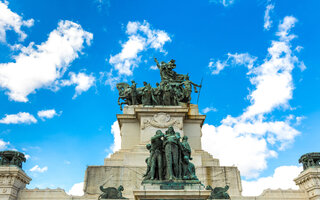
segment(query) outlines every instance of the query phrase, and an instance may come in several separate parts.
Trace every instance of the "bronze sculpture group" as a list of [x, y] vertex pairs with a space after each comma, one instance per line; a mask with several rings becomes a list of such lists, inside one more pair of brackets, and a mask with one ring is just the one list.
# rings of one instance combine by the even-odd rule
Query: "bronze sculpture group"
[[8, 150], [10, 151], [1, 151], [0, 154], [0, 166], [3, 165], [14, 165], [20, 168], [22, 168], [22, 163], [26, 161], [26, 159], [23, 153], [16, 151], [12, 151]]
[[156, 82], [156, 87], [152, 88], [150, 84], [144, 81], [144, 86], [137, 88], [137, 83], [132, 80], [131, 82], [131, 86], [128, 84], [123, 82], [116, 85], [119, 92], [118, 104], [120, 105], [120, 109], [122, 110], [122, 104], [133, 105], [140, 105], [138, 104], [147, 105], [179, 105], [179, 103], [190, 103], [191, 100], [192, 86], [194, 87], [194, 90], [197, 94], [197, 87], [201, 87], [201, 85], [198, 85], [189, 80], [188, 74], [186, 75], [176, 73], [176, 72], [172, 70], [176, 68], [175, 60], [172, 60], [167, 63], [163, 61], [160, 64], [155, 57], [155, 61], [160, 72], [161, 80], [160, 84]]
[[304, 171], [305, 170], [310, 167], [319, 167], [320, 165], [320, 153], [318, 152], [311, 152], [313, 153], [308, 153], [301, 156], [299, 160], [299, 163], [302, 163], [303, 167]]
[[145, 175], [144, 181], [150, 180], [152, 181], [157, 180], [162, 181], [185, 180], [199, 180], [195, 174], [195, 169], [194, 164], [190, 163], [191, 157], [191, 149], [188, 143], [188, 137], [184, 136], [181, 142], [180, 132], [175, 132], [173, 127], [169, 127], [165, 134], [160, 130], [156, 131], [156, 133], [151, 139], [151, 144], [147, 144], [146, 146], [150, 153], [150, 156], [146, 159], [147, 165], [147, 171]]

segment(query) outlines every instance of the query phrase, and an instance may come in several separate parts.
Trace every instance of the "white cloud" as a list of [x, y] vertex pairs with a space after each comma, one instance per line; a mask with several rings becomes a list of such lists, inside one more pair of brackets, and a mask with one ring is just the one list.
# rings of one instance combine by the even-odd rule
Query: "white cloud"
[[279, 41], [272, 41], [271, 47], [269, 48], [267, 57], [261, 65], [249, 71], [249, 73], [256, 75], [249, 79], [256, 88], [249, 96], [252, 105], [248, 107], [243, 117], [248, 117], [260, 114], [271, 112], [273, 109], [281, 106], [285, 108], [289, 106], [288, 102], [292, 97], [293, 86], [291, 73], [294, 67], [301, 64], [297, 57], [292, 53], [290, 41], [296, 36], [289, 34], [290, 28], [294, 27], [294, 23], [298, 20], [292, 17], [285, 17], [282, 23], [279, 24], [279, 30], [276, 34], [280, 37]]
[[85, 41], [89, 46], [93, 36], [91, 33], [84, 31], [80, 25], [69, 21], [59, 21], [58, 28], [50, 33], [47, 41], [34, 47], [33, 42], [27, 47], [21, 47], [21, 52], [14, 58], [16, 62], [4, 63], [0, 64], [0, 87], [7, 89], [6, 93], [12, 100], [22, 102], [27, 102], [28, 100], [27, 96], [31, 93], [35, 93], [37, 89], [44, 88], [56, 87], [56, 80], [62, 77], [65, 72], [72, 61], [77, 58], [84, 46]]
[[6, 142], [1, 139], [0, 140], [0, 150], [2, 150], [7, 149], [9, 144], [10, 144], [10, 142]]
[[250, 178], [258, 176], [260, 171], [266, 168], [267, 164], [266, 159], [278, 155], [273, 151], [268, 149], [266, 140], [262, 138], [252, 136], [249, 134], [241, 134], [236, 131], [232, 126], [225, 125], [223, 124], [217, 127], [208, 124], [204, 124], [202, 131], [203, 132], [202, 141], [203, 149], [206, 150], [214, 156], [214, 157], [219, 158], [221, 165], [228, 165], [226, 166], [234, 165], [238, 167], [241, 173], [241, 175]]
[[[125, 43], [121, 44], [122, 48], [121, 52], [117, 54], [110, 57], [109, 62], [112, 66], [112, 68], [107, 77], [106, 84], [110, 84], [113, 88], [115, 84], [113, 80], [120, 79], [124, 76], [132, 76], [133, 74], [134, 68], [138, 67], [138, 65], [141, 61], [141, 53], [146, 50], [151, 49], [157, 50], [161, 52], [166, 53], [163, 48], [164, 44], [171, 41], [170, 37], [165, 31], [154, 29], [152, 29], [150, 24], [146, 21], [140, 22], [137, 21], [133, 22], [129, 21], [126, 28], [126, 34], [128, 35], [128, 39]], [[113, 72], [118, 73], [114, 76]]]
[[264, 18], [264, 28], [265, 30], [269, 30], [271, 27], [273, 22], [272, 21], [270, 18], [270, 14], [273, 10], [274, 9], [274, 5], [270, 4], [269, 3], [266, 7]]
[[156, 65], [152, 65], [151, 67], [150, 65], [150, 69], [153, 70], [158, 70], [158, 67]]
[[1, 120], [0, 118], [0, 123], [7, 124], [25, 124], [36, 123], [37, 121], [34, 116], [29, 113], [25, 112], [20, 112], [16, 114], [6, 114]]
[[78, 196], [82, 196], [84, 194], [83, 190], [84, 182], [79, 182], [81, 183], [77, 183], [73, 185], [71, 189], [66, 193], [69, 195]]
[[25, 154], [25, 157], [27, 160], [31, 158], [31, 156], [27, 154]]
[[209, 0], [210, 3], [222, 4], [224, 7], [227, 7], [233, 4], [234, 2], [234, 0]]
[[54, 110], [56, 109], [50, 109], [48, 110], [44, 110], [38, 111], [37, 115], [43, 120], [47, 119], [45, 118], [50, 119], [57, 115], [56, 111]]
[[39, 167], [39, 165], [36, 165], [28, 171], [33, 172], [43, 173], [47, 171], [48, 169], [48, 167], [46, 166], [42, 168]]
[[60, 85], [63, 86], [77, 85], [75, 89], [75, 93], [73, 97], [73, 99], [75, 98], [83, 92], [87, 91], [91, 87], [95, 84], [95, 78], [92, 74], [88, 75], [82, 72], [76, 74], [73, 72], [69, 72], [70, 80], [62, 80]]
[[257, 59], [257, 57], [251, 56], [251, 55], [247, 53], [243, 53], [239, 54], [237, 53], [233, 54], [229, 53], [226, 55], [228, 56], [226, 60], [222, 61], [219, 60], [215, 61], [213, 60], [215, 59], [211, 59], [208, 66], [212, 73], [213, 74], [218, 74], [226, 67], [231, 65], [244, 65], [248, 68], [250, 69], [253, 68], [254, 63]]
[[4, 2], [0, 1], [0, 42], [6, 42], [6, 31], [8, 30], [12, 30], [17, 33], [20, 37], [21, 42], [22, 41], [28, 36], [20, 29], [24, 26], [29, 27], [33, 26], [34, 22], [33, 18], [28, 20], [23, 20], [21, 16], [20, 16], [16, 13], [11, 11], [8, 7], [8, 3], [9, 2], [5, 1]]
[[299, 45], [295, 48], [295, 52], [296, 51], [299, 53], [302, 49], [303, 51], [303, 47]]
[[298, 186], [294, 183], [293, 179], [297, 177], [300, 173], [302, 171], [302, 167], [294, 166], [281, 166], [277, 168], [276, 168], [273, 175], [271, 176], [266, 177], [262, 177], [254, 181], [247, 181], [243, 180], [242, 183], [243, 190], [242, 195], [247, 196], [257, 196], [261, 194], [265, 189], [298, 189]]
[[[278, 156], [276, 150], [283, 150], [294, 141], [294, 138], [301, 133], [291, 126], [291, 120], [280, 121], [268, 119], [265, 115], [280, 107], [285, 108], [289, 108], [289, 100], [292, 99], [293, 86], [292, 79], [292, 72], [293, 68], [301, 63], [293, 53], [290, 42], [295, 36], [288, 33], [297, 20], [292, 17], [285, 17], [283, 21], [279, 24], [278, 32], [275, 34], [279, 36], [279, 41], [272, 41], [271, 46], [268, 50], [268, 54], [261, 65], [253, 66], [257, 58], [246, 54], [228, 54], [228, 59], [222, 63], [227, 65], [246, 65], [249, 71], [248, 74], [251, 84], [255, 87], [248, 96], [251, 103], [240, 116], [236, 117], [228, 116], [220, 122], [222, 124], [216, 127], [211, 125], [205, 124], [203, 127], [203, 136], [202, 138], [203, 148], [216, 157], [220, 159], [222, 165], [235, 165], [239, 167], [241, 174], [247, 178], [254, 178], [258, 176], [260, 172], [267, 167], [267, 159]], [[223, 68], [214, 67], [213, 74], [218, 74]]]
[[215, 108], [211, 107], [207, 107], [203, 109], [202, 108], [202, 113], [207, 114], [205, 113], [211, 112], [215, 112], [218, 110]]
[[118, 121], [116, 121], [112, 124], [111, 128], [111, 132], [114, 138], [114, 142], [108, 150], [107, 148], [107, 152], [111, 152], [106, 156], [109, 157], [110, 157], [111, 154], [117, 151], [121, 148], [121, 141], [120, 130], [119, 126]]
[[217, 62], [211, 61], [210, 61], [208, 66], [211, 70], [212, 68], [212, 74], [219, 74], [221, 70], [223, 70], [227, 65], [228, 67], [228, 65], [226, 61], [222, 62], [219, 60], [215, 61]]
[[295, 35], [291, 34], [289, 35], [290, 30], [294, 27], [297, 20], [295, 17], [291, 16], [286, 16], [283, 21], [279, 24], [278, 28], [278, 32], [275, 34], [280, 37], [280, 40], [285, 42], [289, 42], [296, 37]]

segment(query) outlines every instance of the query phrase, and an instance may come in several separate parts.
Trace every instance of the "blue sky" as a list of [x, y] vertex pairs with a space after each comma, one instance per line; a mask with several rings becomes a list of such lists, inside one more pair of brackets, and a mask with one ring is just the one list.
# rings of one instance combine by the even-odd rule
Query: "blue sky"
[[[199, 103], [200, 112], [207, 115], [203, 131], [203, 148], [219, 159], [222, 165], [237, 165], [242, 175], [244, 195], [257, 195], [265, 188], [296, 188], [292, 180], [302, 170], [297, 159], [304, 153], [318, 151], [313, 142], [319, 140], [320, 104], [320, 73], [318, 55], [320, 51], [319, 1], [276, 0], [240, 0], [162, 1], [130, 0], [44, 1], [36, 0], [22, 1], [0, 1], [0, 140], [0, 149], [18, 149], [29, 156], [23, 168], [33, 179], [28, 188], [60, 187], [68, 191], [73, 187], [71, 193], [78, 194], [87, 165], [102, 165], [104, 158], [119, 147], [118, 132], [115, 115], [121, 113], [117, 104], [118, 92], [113, 88], [117, 82], [135, 80], [140, 87], [144, 81], [154, 84], [160, 81], [159, 71], [154, 69], [153, 56], [165, 61], [176, 59], [178, 73], [189, 74], [192, 81], [198, 83], [204, 78]], [[193, 95], [192, 103], [196, 103], [197, 96]]]

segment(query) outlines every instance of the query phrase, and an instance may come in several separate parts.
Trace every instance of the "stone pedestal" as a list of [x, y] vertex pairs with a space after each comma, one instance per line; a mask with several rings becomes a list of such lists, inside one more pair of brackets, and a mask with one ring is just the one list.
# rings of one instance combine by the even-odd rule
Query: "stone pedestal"
[[169, 126], [173, 126], [176, 132], [180, 132], [181, 137], [188, 136], [188, 141], [192, 150], [192, 162], [195, 166], [196, 170], [196, 174], [200, 181], [205, 185], [211, 185], [215, 187], [223, 187], [227, 185], [231, 186], [228, 192], [231, 195], [240, 196], [242, 190], [241, 186], [240, 173], [236, 167], [228, 167], [220, 166], [218, 159], [214, 158], [207, 152], [202, 150], [201, 145], [201, 139], [202, 133], [201, 128], [205, 119], [205, 115], [199, 115], [198, 106], [191, 104], [192, 105], [168, 106], [147, 106], [137, 105], [124, 107], [123, 114], [118, 114], [117, 117], [120, 127], [121, 141], [121, 149], [104, 160], [104, 166], [88, 166], [85, 176], [84, 187], [85, 194], [100, 194], [99, 186], [104, 184], [104, 187], [118, 187], [120, 184], [124, 186], [123, 196], [130, 198], [134, 198], [133, 191], [139, 191], [143, 177], [146, 171], [147, 165], [145, 161], [150, 154], [146, 148], [146, 144], [150, 143], [150, 140], [157, 130], [166, 131]]
[[141, 190], [134, 190], [133, 193], [135, 200], [139, 200], [160, 199], [175, 199], [180, 200], [184, 199], [203, 200], [207, 199], [210, 195], [212, 191], [206, 190], [205, 190], [204, 186], [199, 183], [195, 184], [187, 181], [177, 181], [175, 182], [169, 183], [155, 184], [147, 183], [142, 185], [140, 189]]
[[16, 166], [0, 166], [0, 199], [7, 200], [15, 200], [18, 198], [18, 194], [20, 190], [24, 189], [27, 183], [28, 185], [31, 180], [31, 178], [25, 174], [23, 170]]
[[320, 198], [320, 167], [310, 167], [305, 170], [301, 172], [299, 176], [294, 180], [301, 190], [306, 191], [310, 200], [319, 200]]

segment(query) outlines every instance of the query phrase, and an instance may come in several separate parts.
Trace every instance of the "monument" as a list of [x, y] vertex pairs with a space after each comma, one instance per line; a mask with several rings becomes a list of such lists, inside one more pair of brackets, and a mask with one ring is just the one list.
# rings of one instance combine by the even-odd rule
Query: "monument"
[[14, 151], [6, 151], [0, 152], [0, 199], [21, 200], [82, 200], [127, 199], [143, 200], [152, 199], [220, 199], [245, 200], [309, 200], [320, 199], [320, 169], [319, 165], [320, 153], [312, 153], [303, 155], [299, 161], [303, 164], [304, 170], [295, 181], [300, 188], [299, 190], [265, 190], [261, 195], [254, 197], [242, 196], [242, 187], [240, 173], [236, 166], [221, 166], [218, 159], [203, 150], [201, 145], [202, 127], [206, 116], [199, 113], [198, 106], [191, 103], [192, 90], [196, 93], [201, 90], [202, 84], [197, 84], [191, 81], [188, 74], [179, 74], [173, 70], [177, 67], [174, 60], [159, 63], [157, 59], [154, 59], [160, 72], [161, 82], [152, 87], [150, 83], [144, 82], [142, 87], [138, 87], [139, 83], [133, 80], [129, 83], [118, 83], [117, 87], [119, 94], [118, 103], [123, 113], [117, 115], [121, 138], [121, 149], [104, 160], [104, 165], [88, 166], [85, 172], [84, 179], [83, 196], [70, 196], [62, 189], [26, 189], [25, 187], [31, 180], [22, 169], [22, 163], [26, 161], [22, 153]]

